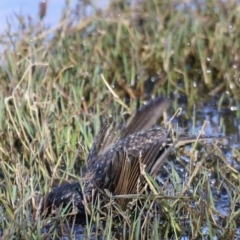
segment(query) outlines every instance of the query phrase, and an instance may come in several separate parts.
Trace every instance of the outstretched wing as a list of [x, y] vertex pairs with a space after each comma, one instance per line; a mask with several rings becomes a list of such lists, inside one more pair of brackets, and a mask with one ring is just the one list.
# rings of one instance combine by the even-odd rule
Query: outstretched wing
[[131, 121], [126, 128], [122, 131], [121, 135], [121, 139], [123, 139], [130, 135], [139, 131], [147, 130], [148, 129], [152, 127], [156, 122], [163, 114], [164, 110], [167, 109], [171, 102], [171, 98], [164, 98], [160, 96], [151, 101], [146, 105], [140, 108], [136, 113]]
[[99, 156], [104, 155], [107, 151], [107, 150], [111, 148], [111, 146], [117, 142], [118, 138], [117, 134], [118, 128], [116, 125], [108, 120], [103, 124], [103, 125], [95, 138], [93, 145], [88, 156], [88, 160], [87, 161], [88, 165], [92, 165], [93, 164], [98, 160]]
[[[115, 195], [128, 194], [137, 192], [137, 185], [139, 177], [141, 177], [141, 172], [140, 165], [146, 166], [146, 171], [150, 172], [151, 169], [157, 159], [167, 148], [171, 147], [171, 139], [168, 138], [169, 134], [169, 130], [162, 128], [155, 128], [138, 132], [128, 136], [118, 142], [115, 146], [111, 148], [92, 165], [88, 170], [86, 177], [87, 181], [86, 188], [91, 190], [96, 184], [99, 189], [107, 189]], [[120, 200], [121, 208], [125, 208], [126, 201]], [[162, 162], [166, 159], [164, 158]]]
[[[140, 131], [148, 129], [153, 126], [158, 119], [162, 116], [164, 110], [170, 105], [171, 99], [169, 98], [158, 97], [150, 102], [138, 110], [128, 125], [122, 131], [120, 136], [120, 140], [125, 138], [130, 135]], [[95, 163], [99, 157], [104, 155], [119, 139], [116, 133], [119, 131], [119, 127], [108, 121], [104, 123], [104, 124], [99, 132], [96, 137], [92, 148], [88, 157], [88, 163], [90, 167]]]

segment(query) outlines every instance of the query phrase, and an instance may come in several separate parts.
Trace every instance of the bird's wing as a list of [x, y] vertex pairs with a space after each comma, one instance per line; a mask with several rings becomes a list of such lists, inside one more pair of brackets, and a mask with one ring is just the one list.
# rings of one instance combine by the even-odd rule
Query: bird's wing
[[[132, 194], [137, 192], [139, 178], [141, 178], [141, 165], [145, 166], [145, 170], [149, 172], [156, 161], [163, 152], [167, 151], [170, 139], [168, 139], [169, 131], [163, 128], [154, 128], [148, 130], [142, 131], [135, 134], [131, 135], [120, 141], [113, 148], [109, 150], [93, 165], [89, 169], [87, 178], [91, 179], [89, 183], [92, 188], [95, 184], [99, 189], [107, 189], [115, 195], [119, 195]], [[126, 201], [120, 200], [121, 207], [125, 208]], [[165, 158], [161, 160], [164, 162]]]
[[140, 108], [136, 113], [128, 125], [123, 129], [121, 133], [120, 138], [116, 135], [120, 128], [114, 124], [107, 121], [104, 123], [96, 137], [91, 150], [88, 157], [88, 164], [91, 165], [95, 163], [100, 156], [105, 154], [117, 141], [123, 139], [130, 135], [140, 131], [148, 129], [153, 126], [158, 119], [162, 116], [164, 110], [170, 105], [171, 99], [169, 98], [164, 98], [160, 96], [155, 99], [151, 101], [146, 105]]
[[99, 157], [100, 156], [105, 154], [111, 147], [113, 145], [118, 141], [119, 137], [117, 136], [118, 128], [114, 123], [107, 120], [103, 125], [100, 130], [96, 136], [92, 147], [88, 156], [88, 158], [87, 162], [91, 165], [95, 163]]
[[[131, 180], [130, 178], [132, 174], [131, 163], [131, 161], [126, 151], [124, 150], [118, 154], [121, 160], [121, 161], [118, 162], [123, 164], [120, 166], [118, 166], [120, 171], [119, 172], [118, 181], [115, 189], [114, 190], [114, 195], [123, 195], [127, 193], [128, 191], [128, 187]], [[127, 204], [127, 200], [125, 199], [118, 199], [118, 201], [119, 205], [125, 207]], [[122, 156], [119, 155], [121, 154]]]
[[136, 113], [130, 122], [124, 130], [123, 128], [121, 135], [121, 139], [123, 139], [130, 135], [139, 131], [147, 130], [148, 129], [152, 127], [156, 122], [163, 114], [164, 110], [167, 109], [171, 102], [171, 98], [164, 98], [160, 96], [152, 100], [146, 105], [140, 108]]

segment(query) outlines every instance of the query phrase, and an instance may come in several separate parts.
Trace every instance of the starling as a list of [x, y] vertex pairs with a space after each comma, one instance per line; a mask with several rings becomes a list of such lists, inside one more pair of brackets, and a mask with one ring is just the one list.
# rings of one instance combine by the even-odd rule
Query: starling
[[[121, 131], [120, 136], [117, 135], [118, 128], [112, 124], [106, 123], [97, 135], [88, 157], [83, 176], [84, 182], [84, 189], [82, 189], [79, 183], [66, 184], [55, 188], [45, 197], [43, 209], [54, 207], [65, 206], [70, 203], [78, 209], [77, 219], [84, 223], [86, 216], [86, 211], [83, 202], [83, 195], [86, 197], [87, 201], [91, 201], [92, 191], [101, 194], [99, 190], [106, 189], [114, 195], [119, 195], [134, 194], [139, 191], [138, 184], [141, 179], [141, 164], [145, 166], [145, 171], [154, 176], [158, 171], [172, 150], [176, 148], [196, 141], [196, 136], [188, 136], [184, 134], [177, 136], [176, 132], [172, 130], [160, 127], [151, 128], [162, 115], [165, 109], [171, 104], [171, 98], [158, 97], [139, 109], [128, 125]], [[127, 201], [121, 199], [117, 201], [123, 210], [126, 208]], [[216, 137], [210, 136], [204, 137], [203, 135], [199, 140], [211, 139]]]

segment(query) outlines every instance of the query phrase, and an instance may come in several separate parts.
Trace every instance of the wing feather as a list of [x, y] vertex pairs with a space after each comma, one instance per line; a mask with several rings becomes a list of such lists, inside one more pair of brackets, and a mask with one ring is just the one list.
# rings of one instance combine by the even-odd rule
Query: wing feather
[[109, 120], [104, 123], [99, 132], [96, 136], [92, 147], [89, 154], [87, 162], [90, 166], [95, 163], [100, 156], [105, 154], [118, 140], [124, 139], [128, 136], [141, 131], [146, 130], [153, 126], [158, 119], [162, 116], [163, 112], [170, 104], [172, 98], [164, 98], [160, 96], [155, 99], [149, 102], [149, 103], [138, 110], [128, 125], [122, 131], [119, 139], [117, 133], [120, 129], [120, 126], [116, 126], [113, 122], [111, 124]]
[[164, 110], [167, 109], [171, 102], [171, 98], [164, 98], [160, 96], [155, 99], [151, 101], [146, 105], [140, 108], [136, 113], [131, 121], [126, 128], [122, 131], [121, 135], [121, 139], [123, 139], [130, 135], [139, 131], [146, 130], [152, 127], [156, 122], [163, 114]]

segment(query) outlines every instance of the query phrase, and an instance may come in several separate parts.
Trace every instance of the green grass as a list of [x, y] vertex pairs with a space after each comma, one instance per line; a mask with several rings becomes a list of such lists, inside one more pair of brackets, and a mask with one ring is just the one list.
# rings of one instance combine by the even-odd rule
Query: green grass
[[[107, 10], [97, 12], [88, 18], [82, 13], [74, 16], [66, 6], [57, 29], [48, 29], [42, 22], [30, 21], [26, 18], [18, 18], [18, 26], [15, 30], [10, 25], [6, 32], [0, 35], [1, 55], [0, 76], [0, 201], [2, 205], [0, 223], [3, 239], [46, 239], [50, 236], [64, 235], [73, 236], [72, 226], [67, 224], [61, 211], [57, 217], [61, 224], [54, 222], [48, 234], [41, 231], [51, 220], [41, 218], [39, 213], [41, 198], [55, 186], [64, 182], [80, 180], [81, 167], [86, 159], [93, 140], [101, 125], [101, 120], [110, 115], [119, 123], [124, 113], [135, 110], [139, 98], [141, 102], [151, 95], [155, 96], [161, 94], [166, 96], [173, 92], [187, 97], [186, 114], [181, 116], [187, 121], [193, 119], [193, 106], [199, 107], [200, 102], [207, 103], [212, 97], [216, 97], [216, 109], [228, 109], [232, 106], [239, 106], [240, 86], [239, 78], [240, 19], [236, 3], [223, 4], [216, 0], [207, 1], [208, 8], [198, 6], [194, 9], [178, 1], [143, 1], [136, 6], [130, 6], [120, 1], [113, 2]], [[186, 162], [180, 158], [181, 151], [176, 152], [179, 161], [171, 160], [163, 167], [169, 174], [163, 185], [145, 174], [153, 192], [159, 193], [159, 196], [151, 196], [147, 193], [130, 197], [139, 199], [142, 204], [124, 212], [119, 208], [113, 197], [104, 208], [99, 202], [92, 206], [93, 214], [83, 234], [87, 240], [93, 233], [106, 239], [120, 238], [121, 233], [123, 239], [157, 239], [161, 237], [177, 239], [185, 233], [193, 239], [204, 239], [203, 228], [207, 228], [209, 239], [218, 235], [218, 239], [233, 238], [239, 226], [239, 211], [236, 206], [239, 202], [239, 172], [227, 162], [222, 150], [217, 145], [184, 152], [192, 161]], [[230, 198], [229, 213], [225, 218], [215, 206], [216, 193], [221, 193], [223, 187]], [[220, 119], [221, 129], [229, 135], [239, 133], [237, 127]], [[235, 162], [239, 161], [239, 142], [230, 154]], [[176, 168], [176, 164], [185, 169], [186, 179], [182, 178]], [[172, 107], [172, 114], [179, 106], [175, 100]], [[118, 223], [114, 223], [113, 216], [122, 216]], [[238, 108], [234, 113], [239, 119], [240, 113]], [[106, 82], [110, 85], [114, 93], [110, 92]], [[176, 10], [182, 6], [185, 10]]]

